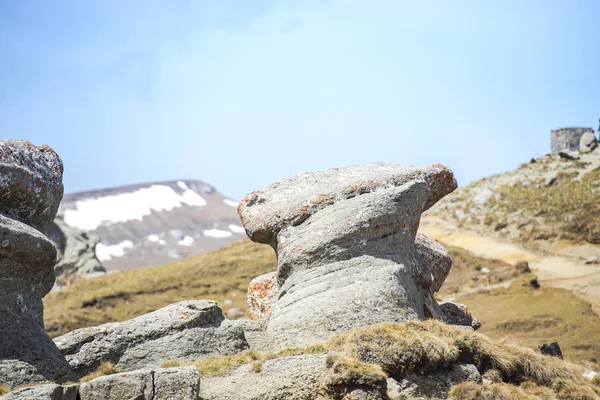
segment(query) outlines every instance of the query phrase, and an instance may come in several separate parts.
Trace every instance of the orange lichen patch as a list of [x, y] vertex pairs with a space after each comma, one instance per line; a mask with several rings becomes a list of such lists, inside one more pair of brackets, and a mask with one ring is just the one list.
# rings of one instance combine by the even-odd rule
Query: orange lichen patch
[[248, 296], [247, 300], [248, 304], [248, 311], [250, 319], [256, 320], [261, 319], [267, 319], [277, 298], [279, 288], [277, 282], [277, 276], [276, 271], [259, 276], [251, 281], [248, 288]]

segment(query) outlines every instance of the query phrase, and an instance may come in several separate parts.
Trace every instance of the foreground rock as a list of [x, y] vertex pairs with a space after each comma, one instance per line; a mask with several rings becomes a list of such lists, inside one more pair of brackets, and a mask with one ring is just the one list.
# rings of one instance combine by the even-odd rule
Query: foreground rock
[[20, 389], [10, 393], [2, 398], [2, 400], [125, 400], [129, 399], [142, 400], [199, 400], [200, 375], [194, 366], [187, 367], [150, 369], [137, 370], [130, 372], [103, 376], [82, 384], [64, 386], [53, 384], [49, 384]]
[[270, 347], [276, 349], [309, 345], [324, 340], [333, 333], [347, 330], [356, 326], [386, 322], [400, 322], [431, 317], [443, 319], [443, 314], [433, 298], [433, 289], [441, 285], [450, 266], [442, 263], [432, 269], [428, 260], [448, 257], [436, 248], [432, 248], [424, 237], [420, 237], [421, 246], [414, 246], [421, 213], [457, 187], [451, 171], [444, 166], [418, 167], [373, 164], [366, 166], [341, 168], [298, 175], [247, 195], [240, 203], [239, 212], [249, 237], [255, 241], [269, 244], [277, 251], [279, 296], [266, 327]]
[[340, 367], [334, 356], [321, 354], [284, 357], [266, 361], [260, 364], [250, 364], [240, 367], [231, 374], [224, 377], [203, 377], [201, 388], [201, 398], [213, 400], [258, 400], [349, 399], [357, 399], [382, 400], [387, 399], [385, 377], [381, 375], [369, 374], [361, 370], [362, 374]]
[[598, 141], [596, 137], [593, 132], [585, 132], [581, 137], [579, 151], [582, 153], [587, 153], [593, 151], [597, 146], [598, 148]]
[[94, 371], [102, 361], [109, 361], [121, 369], [130, 369], [156, 367], [168, 360], [194, 360], [210, 355], [228, 355], [237, 353], [248, 348], [242, 329], [239, 325], [224, 318], [221, 310], [215, 302], [202, 300], [175, 303], [151, 313], [123, 322], [106, 324], [95, 327], [79, 329], [54, 339], [55, 342], [79, 377]]
[[87, 232], [68, 226], [64, 221], [63, 216], [57, 216], [54, 221], [49, 234], [49, 238], [54, 244], [57, 249], [57, 259], [55, 267], [55, 272], [56, 276], [68, 275], [82, 275], [105, 272], [107, 271], [98, 259], [95, 252], [95, 248], [99, 241], [97, 237], [89, 235]]
[[[55, 281], [54, 270], [56, 251], [51, 241], [45, 236], [51, 225], [63, 194], [62, 177], [62, 162], [56, 153], [46, 146], [37, 147], [26, 141], [2, 140], [0, 144], [0, 247], [0, 371], [8, 371], [0, 375], [0, 383], [11, 386], [43, 380], [61, 382], [77, 379], [68, 363], [44, 330], [42, 297], [50, 291]], [[27, 371], [25, 377], [14, 371]]]

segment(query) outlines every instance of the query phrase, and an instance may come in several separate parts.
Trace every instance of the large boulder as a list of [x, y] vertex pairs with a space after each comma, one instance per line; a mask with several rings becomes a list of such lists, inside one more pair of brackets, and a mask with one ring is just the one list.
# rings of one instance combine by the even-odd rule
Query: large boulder
[[54, 244], [57, 250], [57, 259], [55, 267], [55, 272], [56, 276], [71, 275], [82, 275], [106, 272], [106, 270], [102, 264], [98, 259], [95, 252], [95, 247], [99, 242], [99, 238], [84, 231], [71, 227], [66, 224], [62, 215], [58, 215], [55, 219], [51, 227], [48, 237]]
[[2, 400], [81, 400], [78, 395], [78, 386], [72, 385], [63, 386], [56, 384], [43, 384], [43, 385], [27, 387], [15, 390], [2, 397]]
[[94, 327], [79, 329], [53, 339], [79, 377], [95, 370], [104, 361], [109, 361], [122, 369], [130, 369], [156, 367], [169, 360], [194, 360], [211, 355], [228, 355], [237, 353], [248, 348], [241, 326], [224, 318], [221, 310], [214, 301], [198, 300], [175, 303], [153, 312], [122, 322], [110, 323]]
[[44, 330], [42, 298], [52, 289], [55, 280], [54, 269], [56, 249], [46, 235], [52, 223], [63, 193], [62, 177], [63, 167], [59, 156], [47, 146], [35, 146], [26, 141], [10, 140], [0, 140], [0, 242], [0, 338], [0, 368], [6, 368], [9, 364], [22, 371], [29, 371], [26, 379], [11, 373], [0, 375], [0, 384], [13, 385], [43, 380], [62, 382], [77, 379], [66, 360]]
[[[247, 234], [253, 241], [270, 244], [275, 250], [278, 258], [278, 273], [279, 294], [267, 325], [267, 337], [271, 348], [276, 349], [309, 345], [324, 340], [333, 333], [348, 330], [357, 326], [387, 322], [400, 322], [431, 317], [443, 319], [443, 314], [433, 298], [433, 289], [441, 284], [449, 266], [431, 267], [427, 259], [446, 258], [440, 253], [428, 258], [418, 253], [415, 243], [421, 213], [457, 187], [451, 170], [443, 166], [416, 167], [381, 164], [372, 164], [301, 174], [244, 196], [238, 209]], [[421, 237], [422, 249], [430, 247]]]

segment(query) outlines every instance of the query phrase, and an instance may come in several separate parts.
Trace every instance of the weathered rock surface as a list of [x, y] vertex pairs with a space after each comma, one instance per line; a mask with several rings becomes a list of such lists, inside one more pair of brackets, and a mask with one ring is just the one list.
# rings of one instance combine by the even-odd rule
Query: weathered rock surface
[[138, 370], [130, 372], [104, 376], [85, 383], [80, 386], [79, 392], [81, 400], [122, 400], [126, 399], [145, 400], [198, 400], [200, 385], [200, 376], [196, 367], [191, 366], [187, 367], [151, 369]]
[[255, 320], [266, 319], [270, 316], [272, 308], [279, 294], [279, 286], [277, 282], [277, 271], [272, 272], [261, 275], [253, 279], [248, 286], [248, 295], [247, 299], [248, 307], [248, 312], [250, 319]]
[[374, 163], [369, 165], [338, 168], [300, 174], [283, 180], [247, 195], [241, 200], [238, 210], [248, 236], [255, 242], [270, 244], [276, 234], [284, 227], [298, 225], [318, 211], [334, 203], [381, 189], [396, 187], [415, 180], [422, 180], [428, 183], [429, 191], [424, 201], [423, 210], [428, 209], [440, 199], [455, 189], [457, 184], [452, 172], [446, 167], [439, 164], [427, 167], [420, 167], [379, 163]]
[[254, 372], [251, 364], [240, 367], [230, 375], [223, 377], [203, 377], [200, 390], [201, 397], [212, 400], [260, 400], [313, 399], [317, 397], [320, 377], [326, 373], [325, 355], [302, 355], [268, 360], [263, 363], [259, 372]]
[[78, 398], [78, 387], [74, 385], [63, 386], [55, 384], [43, 384], [45, 385], [27, 387], [13, 391], [2, 397], [2, 400], [82, 400]]
[[482, 325], [480, 321], [472, 316], [470, 311], [466, 305], [460, 303], [447, 302], [439, 304], [444, 314], [445, 318], [445, 322], [453, 325], [466, 326], [470, 326], [475, 330], [479, 329]]
[[0, 214], [12, 219], [22, 222], [45, 234], [47, 233], [54, 219], [63, 195], [63, 186], [62, 182], [63, 166], [60, 158], [48, 145], [36, 146], [25, 140], [0, 140], [0, 189], [3, 194], [0, 203]]
[[194, 360], [210, 355], [225, 355], [234, 354], [248, 348], [242, 328], [237, 324], [224, 318], [221, 310], [215, 302], [202, 300], [175, 303], [151, 313], [123, 322], [106, 324], [94, 327], [79, 329], [53, 339], [79, 377], [96, 369], [102, 361], [109, 361], [122, 369], [129, 369], [155, 367], [168, 360]]
[[424, 237], [417, 238], [419, 244], [415, 247], [416, 233], [422, 211], [456, 188], [456, 182], [450, 170], [440, 165], [424, 168], [379, 164], [366, 166], [342, 168], [303, 174], [287, 179], [246, 196], [240, 203], [239, 212], [248, 234], [252, 240], [270, 244], [276, 251], [278, 262], [279, 297], [272, 310], [267, 329], [268, 344], [274, 349], [307, 345], [324, 340], [333, 333], [347, 330], [356, 326], [386, 322], [398, 322], [429, 317], [444, 318], [433, 296], [433, 287], [440, 286], [451, 265], [447, 252], [438, 244]]
[[447, 399], [449, 390], [452, 386], [462, 382], [468, 381], [481, 383], [482, 378], [475, 365], [469, 364], [458, 364], [452, 366], [450, 370], [431, 373], [426, 375], [412, 374], [403, 379], [399, 382], [390, 377], [388, 380], [388, 394], [390, 398], [415, 398], [422, 397], [442, 399]]
[[103, 376], [79, 385], [63, 385], [51, 384], [29, 387], [13, 391], [2, 398], [2, 400], [199, 400], [200, 375], [196, 367], [192, 366], [186, 367], [149, 369], [136, 370], [129, 372]]
[[[56, 257], [55, 247], [45, 235], [51, 225], [63, 193], [61, 159], [47, 146], [36, 147], [25, 141], [1, 140], [0, 145], [0, 189], [2, 193], [0, 200], [0, 361], [3, 369], [12, 364], [17, 371], [29, 371], [31, 382], [42, 380], [61, 382], [77, 379], [65, 359], [44, 330], [42, 297], [50, 291], [54, 283], [54, 265]], [[23, 378], [13, 372], [0, 376], [0, 384], [14, 385], [24, 383]]]
[[386, 390], [384, 377], [370, 377], [348, 374], [336, 370], [336, 365], [328, 365], [327, 355], [323, 354], [284, 357], [265, 361], [257, 368], [250, 364], [238, 368], [230, 375], [223, 377], [203, 377], [201, 387], [201, 398], [213, 400], [280, 400], [349, 399], [359, 399], [380, 400], [387, 399], [385, 394]]
[[598, 145], [598, 141], [596, 137], [593, 132], [586, 132], [581, 136], [579, 150], [582, 153], [587, 153], [593, 151]]
[[551, 155], [558, 155], [561, 150], [574, 151], [578, 151], [580, 147], [580, 142], [583, 135], [590, 132], [593, 136], [593, 128], [586, 128], [576, 127], [574, 128], [563, 128], [552, 130], [550, 134], [551, 142]]
[[56, 217], [48, 235], [49, 239], [53, 242], [57, 250], [57, 261], [55, 267], [55, 272], [56, 276], [67, 275], [82, 275], [103, 272], [107, 271], [96, 256], [95, 248], [99, 241], [97, 237], [90, 235], [86, 232], [69, 226], [64, 222], [63, 216]]

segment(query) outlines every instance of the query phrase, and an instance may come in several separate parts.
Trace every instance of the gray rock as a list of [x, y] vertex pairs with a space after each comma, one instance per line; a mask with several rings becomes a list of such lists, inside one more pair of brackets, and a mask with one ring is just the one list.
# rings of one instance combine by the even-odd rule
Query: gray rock
[[389, 321], [398, 322], [429, 317], [443, 318], [431, 289], [434, 279], [438, 288], [451, 264], [449, 258], [440, 245], [423, 236], [418, 238], [420, 252], [415, 249], [415, 240], [421, 212], [457, 186], [451, 170], [440, 165], [422, 168], [381, 164], [373, 164], [365, 167], [350, 167], [304, 174], [287, 179], [246, 196], [240, 203], [239, 211], [249, 236], [255, 241], [272, 244], [278, 258], [277, 274], [279, 293], [267, 326], [267, 339], [272, 349], [309, 345], [324, 340], [333, 333], [348, 330], [352, 327]]
[[593, 151], [598, 145], [598, 141], [596, 137], [593, 132], [586, 132], [581, 136], [579, 150], [582, 153], [587, 153]]
[[326, 372], [325, 355], [301, 355], [274, 359], [265, 361], [261, 366], [259, 371], [253, 370], [253, 364], [244, 365], [235, 370], [232, 374], [224, 377], [202, 377], [200, 392], [200, 398], [214, 400], [286, 400], [290, 399], [299, 400], [311, 400], [317, 398], [320, 379]]
[[482, 378], [475, 365], [469, 364], [458, 364], [452, 366], [450, 370], [446, 371], [441, 371], [424, 375], [416, 374], [412, 374], [398, 382], [396, 382], [397, 386], [392, 386], [392, 388], [400, 393], [399, 397], [423, 397], [443, 399], [447, 399], [449, 390], [452, 386], [462, 382], [469, 381], [478, 383], [482, 383]]
[[428, 184], [429, 190], [423, 202], [423, 210], [428, 209], [440, 199], [457, 188], [457, 184], [452, 172], [446, 167], [438, 164], [426, 167], [374, 163], [369, 165], [338, 168], [300, 174], [283, 180], [247, 195], [241, 200], [238, 210], [243, 224], [249, 237], [255, 242], [271, 244], [276, 234], [285, 227], [298, 225], [320, 210], [337, 202], [386, 188], [396, 187], [415, 180], [422, 180]]
[[[0, 362], [4, 370], [10, 365], [16, 367], [14, 371], [0, 375], [0, 383], [12, 386], [23, 383], [40, 381], [40, 376], [49, 381], [62, 382], [76, 380], [75, 375], [58, 349], [45, 332], [42, 318], [43, 314], [42, 298], [50, 291], [54, 283], [54, 265], [56, 257], [55, 247], [44, 234], [52, 222], [62, 195], [62, 164], [59, 157], [47, 146], [36, 147], [25, 141], [14, 141], [2, 140], [0, 144], [0, 184], [3, 194], [0, 199], [0, 285], [3, 289], [0, 293]], [[31, 379], [23, 378], [23, 373], [27, 373]], [[25, 367], [27, 363], [31, 368]]]
[[273, 271], [259, 276], [253, 279], [249, 284], [247, 294], [248, 312], [250, 319], [255, 320], [267, 319], [270, 315], [274, 304], [279, 294], [279, 286], [277, 282], [277, 272]]
[[551, 155], [558, 155], [561, 150], [579, 151], [581, 138], [586, 133], [590, 133], [593, 135], [593, 128], [583, 128], [577, 127], [575, 128], [564, 128], [552, 130], [550, 134], [551, 140]]
[[240, 326], [244, 333], [244, 335], [251, 350], [264, 351], [268, 351], [268, 344], [266, 336], [266, 332], [267, 320], [237, 320], [233, 321]]
[[564, 149], [559, 151], [558, 154], [561, 158], [569, 160], [576, 160], [580, 159], [580, 156], [578, 151], [573, 151]]
[[472, 316], [467, 306], [460, 303], [446, 302], [439, 305], [445, 317], [444, 320], [447, 323], [454, 325], [465, 326], [473, 328], [473, 330], [478, 330], [481, 326], [481, 322], [477, 319]]
[[63, 386], [55, 384], [46, 384], [37, 386], [27, 387], [13, 391], [2, 397], [2, 400], [78, 400], [78, 387], [74, 385]]
[[195, 366], [173, 368], [146, 369], [100, 377], [82, 384], [80, 388], [80, 400], [87, 400], [198, 400], [200, 384], [200, 376]]
[[421, 286], [425, 289], [429, 289], [427, 276], [431, 277], [430, 287], [433, 292], [438, 292], [449, 273], [452, 265], [452, 260], [448, 252], [439, 242], [420, 233], [417, 233], [415, 243], [415, 256], [417, 260], [416, 265], [420, 265], [420, 268], [416, 268], [417, 275], [421, 283]]
[[594, 264], [598, 263], [598, 257], [594, 255], [595, 256], [591, 256], [584, 261], [585, 264]]
[[56, 276], [67, 275], [83, 275], [92, 274], [100, 272], [107, 272], [102, 264], [98, 259], [95, 252], [95, 248], [99, 241], [97, 237], [75, 228], [68, 226], [64, 221], [63, 216], [59, 215], [55, 219], [48, 236], [57, 249], [57, 261], [55, 267], [55, 272]]
[[401, 322], [425, 317], [424, 297], [429, 292], [418, 287], [413, 275], [414, 242], [423, 203], [427, 199], [428, 187], [424, 181], [415, 181], [402, 186], [381, 190], [338, 202], [316, 213], [300, 225], [287, 227], [277, 234], [278, 276], [280, 284], [280, 296], [273, 309], [267, 330], [268, 341], [274, 349], [309, 345], [324, 340], [333, 333], [348, 330], [353, 327], [384, 322]]
[[168, 360], [194, 360], [210, 355], [228, 355], [237, 353], [248, 348], [242, 328], [237, 324], [224, 318], [221, 310], [215, 302], [204, 300], [198, 300], [175, 303], [151, 313], [123, 322], [106, 324], [95, 327], [79, 329], [53, 339], [78, 375], [82, 376], [96, 369], [102, 361], [109, 361], [122, 369], [131, 369], [147, 367], [155, 367]]
[[46, 377], [40, 374], [37, 368], [31, 364], [23, 361], [15, 360], [0, 360], [0, 381], [10, 385], [12, 387], [16, 387], [34, 383], [47, 381]]

